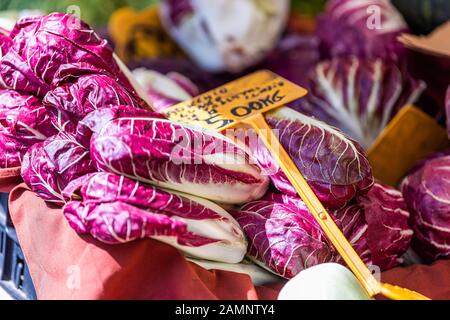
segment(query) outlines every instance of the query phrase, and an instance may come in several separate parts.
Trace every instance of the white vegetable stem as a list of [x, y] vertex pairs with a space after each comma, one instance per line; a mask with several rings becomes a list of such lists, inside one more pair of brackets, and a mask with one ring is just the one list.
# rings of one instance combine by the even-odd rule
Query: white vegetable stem
[[283, 281], [282, 278], [272, 273], [267, 271], [252, 263], [245, 263], [245, 261], [241, 263], [235, 263], [235, 264], [215, 262], [203, 260], [187, 258], [187, 260], [196, 264], [205, 269], [210, 270], [220, 270], [246, 274], [252, 279], [252, 283], [257, 286]]

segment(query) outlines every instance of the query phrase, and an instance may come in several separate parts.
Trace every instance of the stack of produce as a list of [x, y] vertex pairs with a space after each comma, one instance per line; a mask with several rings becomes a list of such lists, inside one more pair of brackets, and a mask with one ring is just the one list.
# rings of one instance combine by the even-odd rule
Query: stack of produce
[[[2, 129], [0, 133], [2, 154], [0, 162], [3, 168], [19, 167], [24, 160], [26, 151], [35, 144], [39, 144], [32, 150], [33, 154], [48, 150], [47, 156], [55, 160], [63, 155], [50, 152], [55, 150], [55, 146], [65, 144], [58, 141], [70, 141], [75, 131], [77, 122], [89, 112], [102, 106], [125, 104], [139, 107], [148, 108], [136, 94], [114, 59], [112, 49], [85, 24], [71, 15], [55, 13], [44, 17], [39, 16], [21, 19], [10, 32], [5, 32], [1, 41], [2, 57], [0, 61], [1, 109]], [[81, 150], [71, 151], [81, 155]], [[64, 167], [60, 167], [61, 172], [65, 172]], [[69, 175], [68, 180], [74, 177]]]
[[[85, 24], [74, 16], [55, 13], [47, 16], [23, 19], [18, 22], [2, 43], [5, 53], [0, 61], [0, 73], [2, 89], [2, 118], [0, 135], [3, 149], [2, 168], [21, 165], [21, 175], [30, 188], [47, 202], [63, 207], [63, 212], [74, 229], [82, 233], [89, 233], [101, 241], [112, 243], [126, 242], [138, 238], [151, 237], [170, 244], [191, 255], [231, 263], [241, 261], [246, 251], [246, 242], [243, 232], [231, 215], [212, 201], [239, 204], [259, 198], [265, 193], [269, 182], [258, 167], [245, 160], [248, 156], [237, 145], [220, 135], [176, 124], [155, 113], [140, 99], [114, 59], [112, 49]], [[182, 144], [200, 138], [204, 140], [200, 147], [210, 144], [223, 146], [223, 153], [213, 151], [208, 154], [201, 149], [194, 150]], [[217, 161], [224, 157], [232, 162], [222, 165]]]
[[404, 32], [408, 32], [408, 27], [402, 16], [391, 3], [390, 0], [368, 0], [364, 1], [344, 0], [329, 0], [322, 15], [318, 18], [317, 29], [317, 34], [321, 40], [321, 48], [324, 56], [331, 57], [344, 57], [353, 55], [364, 58], [379, 58], [385, 61], [390, 61], [399, 62], [404, 59], [405, 49], [396, 38]]
[[[130, 83], [115, 61], [110, 47], [85, 24], [71, 15], [51, 14], [44, 17], [20, 20], [9, 34], [3, 46], [8, 48], [0, 62], [0, 76], [4, 94], [12, 96], [2, 108], [1, 147], [9, 151], [1, 166], [21, 165], [22, 178], [33, 191], [46, 201], [60, 207], [69, 223], [77, 232], [90, 235], [103, 242], [114, 244], [142, 238], [151, 238], [170, 244], [190, 256], [229, 263], [239, 263], [245, 255], [282, 277], [290, 278], [305, 268], [320, 263], [334, 261], [343, 262], [273, 159], [265, 148], [250, 149], [220, 134], [170, 121], [150, 109], [138, 96]], [[320, 199], [330, 212], [365, 262], [386, 269], [401, 264], [401, 256], [408, 248], [412, 233], [408, 225], [408, 215], [401, 194], [392, 188], [375, 183], [365, 151], [357, 142], [335, 128], [286, 107], [267, 114], [268, 124], [280, 133], [281, 142]], [[198, 93], [196, 86], [177, 74], [163, 75], [152, 73], [147, 91], [158, 99], [157, 109]], [[394, 108], [398, 100], [405, 99], [398, 92], [388, 96]], [[399, 84], [407, 80], [395, 79]]]
[[[266, 119], [272, 129], [277, 130], [281, 143], [293, 160], [313, 190], [332, 216], [354, 248], [366, 264], [373, 264], [384, 270], [400, 265], [402, 261], [401, 257], [409, 247], [413, 232], [408, 224], [409, 215], [401, 193], [393, 188], [374, 181], [367, 156], [360, 145], [337, 129], [288, 108], [283, 108], [267, 113]], [[248, 256], [258, 264], [285, 278], [292, 278], [301, 271], [316, 264], [333, 261], [343, 263], [341, 258], [323, 232], [284, 174], [264, 147], [259, 147], [253, 154], [262, 168], [268, 173], [277, 192], [269, 192], [262, 199], [246, 203], [232, 214], [243, 228], [249, 240]]]

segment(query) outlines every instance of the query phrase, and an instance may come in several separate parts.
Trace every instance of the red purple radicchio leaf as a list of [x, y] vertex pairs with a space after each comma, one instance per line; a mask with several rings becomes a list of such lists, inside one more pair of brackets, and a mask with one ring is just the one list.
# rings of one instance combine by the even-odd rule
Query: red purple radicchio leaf
[[[144, 209], [150, 209], [158, 211], [162, 211], [169, 216], [176, 215], [180, 217], [197, 220], [208, 219], [216, 219], [221, 218], [219, 214], [213, 210], [203, 206], [182, 196], [155, 188], [157, 187], [149, 185], [114, 174], [101, 172], [97, 172], [88, 174], [75, 180], [77, 182], [72, 182], [63, 190], [63, 196], [66, 201], [78, 199], [91, 203], [104, 203], [120, 201]], [[184, 205], [183, 201], [187, 201], [188, 205]]]
[[89, 149], [92, 136], [99, 132], [109, 121], [123, 117], [155, 118], [162, 119], [166, 118], [161, 114], [144, 109], [139, 109], [131, 106], [121, 105], [120, 106], [106, 107], [95, 110], [91, 112], [78, 122], [76, 132], [76, 138], [81, 144]]
[[35, 74], [27, 63], [14, 50], [10, 50], [6, 55], [1, 58], [0, 63], [0, 83], [2, 87], [34, 95], [38, 97], [42, 97], [50, 90], [50, 86], [47, 84]]
[[33, 145], [26, 153], [22, 162], [21, 175], [24, 181], [35, 193], [47, 202], [62, 206], [65, 202], [62, 195], [63, 190], [69, 182], [87, 173], [94, 171], [94, 168], [90, 159], [89, 150], [76, 141], [75, 136], [70, 133], [62, 132], [44, 141]]
[[[68, 202], [64, 208], [63, 212], [70, 225], [79, 233], [90, 234], [98, 240], [111, 244], [122, 243], [149, 237], [169, 244], [189, 254], [203, 258], [208, 258], [231, 262], [240, 262], [245, 252], [246, 245], [243, 233], [236, 221], [220, 207], [208, 201], [176, 194], [117, 175], [109, 173], [93, 173], [72, 181], [63, 192], [65, 198]], [[218, 252], [212, 252], [211, 248]]]
[[10, 37], [8, 35], [1, 33], [1, 29], [0, 32], [0, 58], [6, 54], [12, 45], [12, 41]]
[[197, 127], [183, 125], [164, 119], [155, 119], [139, 117], [122, 117], [109, 122], [95, 135], [91, 139], [91, 155], [97, 170], [119, 174], [141, 181], [163, 187], [184, 192], [219, 202], [228, 203], [241, 203], [261, 197], [267, 189], [268, 183], [267, 177], [263, 176], [259, 167], [250, 163], [248, 156], [244, 151], [230, 140], [215, 132], [203, 130]]
[[73, 128], [67, 118], [62, 114], [53, 109], [46, 108], [42, 105], [40, 100], [33, 96], [28, 95], [24, 95], [12, 90], [0, 90], [0, 150], [2, 151], [0, 155], [0, 168], [19, 167], [23, 156], [29, 147], [36, 143], [40, 142], [62, 130], [72, 130]]
[[[367, 192], [373, 184], [373, 178], [370, 165], [363, 149], [354, 141], [338, 130], [324, 123], [305, 116], [289, 108], [281, 108], [265, 115], [269, 126], [278, 134], [280, 142], [289, 154], [300, 171], [321, 202], [327, 207], [333, 208], [342, 207], [358, 194]], [[258, 163], [265, 169], [271, 169], [270, 176], [276, 188], [289, 195], [296, 196], [297, 193], [266, 148], [260, 148], [253, 155], [258, 159]]]
[[[286, 278], [292, 278], [301, 271], [314, 265], [327, 262], [334, 262], [345, 263], [339, 255], [301, 199], [281, 194], [268, 193], [262, 199], [250, 202], [242, 206], [240, 210], [233, 213], [249, 239], [248, 256], [257, 263], [279, 275]], [[369, 193], [357, 201], [343, 208], [329, 212], [336, 223], [357, 253], [366, 264], [374, 264], [385, 270], [401, 264], [401, 256], [408, 248], [413, 234], [407, 223], [408, 215], [400, 192], [384, 185], [375, 184]]]
[[[354, 239], [352, 244], [357, 252], [361, 254], [363, 247], [358, 248], [358, 246], [366, 246], [367, 253], [362, 255], [363, 260], [377, 266], [382, 270], [390, 269], [399, 265], [403, 262], [401, 256], [406, 252], [410, 245], [413, 233], [409, 225], [409, 218], [410, 216], [403, 198], [401, 192], [389, 186], [379, 183], [375, 183], [368, 193], [358, 197], [356, 203], [350, 205], [343, 209], [336, 210], [333, 215], [339, 219], [344, 227], [344, 234], [350, 239]], [[349, 224], [346, 218], [354, 216], [359, 213], [365, 224], [365, 229], [362, 229], [364, 223], [359, 223], [353, 228], [354, 235], [350, 235], [345, 229]], [[348, 215], [348, 210], [353, 211], [353, 214]]]
[[[105, 73], [112, 76], [120, 83], [132, 91], [132, 87], [125, 75], [121, 71], [113, 56], [113, 52], [106, 40], [102, 39], [86, 24], [73, 15], [60, 13], [53, 13], [46, 16], [25, 19], [18, 21], [10, 36], [13, 42], [12, 49], [21, 61], [26, 62], [26, 74], [32, 73], [48, 85], [58, 83], [70, 77], [76, 77], [88, 73]], [[1, 78], [16, 79], [10, 74], [24, 74], [25, 65], [18, 70], [14, 70], [14, 65], [10, 64], [10, 69], [4, 71], [0, 69]], [[30, 88], [26, 91], [42, 97], [48, 91], [32, 92]]]
[[257, 263], [279, 275], [286, 278], [292, 278], [301, 271], [314, 265], [337, 260], [337, 254], [326, 238], [320, 227], [309, 212], [306, 206], [301, 200], [284, 195], [268, 193], [262, 199], [250, 202], [242, 206], [240, 210], [232, 213], [245, 232], [249, 241], [248, 256]]
[[450, 191], [449, 181], [447, 177], [450, 166], [450, 151], [435, 154], [418, 164], [402, 182], [401, 189], [406, 203], [411, 215], [410, 223], [414, 232], [414, 237], [412, 245], [415, 252], [419, 255], [427, 262], [432, 262], [438, 259], [448, 259], [450, 256], [450, 228], [447, 226], [450, 218]]
[[81, 120], [85, 116], [92, 111], [104, 107], [108, 107], [122, 105], [127, 105], [136, 108], [140, 108], [139, 103], [129, 91], [122, 86], [114, 79], [106, 75], [96, 74], [80, 76], [76, 82], [63, 84], [55, 88], [47, 93], [43, 100], [43, 104], [55, 107], [59, 110], [64, 110], [77, 120]]
[[330, 0], [327, 4], [324, 14], [318, 18], [317, 29], [316, 33], [319, 37], [321, 41], [321, 51], [325, 57], [335, 57], [353, 55], [365, 58], [380, 58], [384, 60], [397, 62], [403, 60], [406, 51], [402, 44], [397, 40], [398, 36], [404, 33], [408, 32], [408, 27], [402, 16], [390, 2], [389, 0], [368, 0], [364, 1], [344, 0]]
[[294, 109], [340, 129], [349, 136], [360, 143], [366, 150], [370, 147], [382, 131], [401, 108], [416, 101], [425, 88], [424, 82], [412, 78], [406, 71], [402, 72], [395, 64], [380, 60], [362, 59], [354, 57], [346, 57], [323, 61], [315, 66], [310, 73], [307, 84], [308, 94], [305, 98], [298, 100], [290, 105]]

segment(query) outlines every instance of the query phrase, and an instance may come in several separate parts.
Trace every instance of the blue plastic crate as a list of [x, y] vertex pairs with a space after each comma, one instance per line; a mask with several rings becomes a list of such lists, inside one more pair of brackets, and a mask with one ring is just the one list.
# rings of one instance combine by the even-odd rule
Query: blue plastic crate
[[0, 234], [1, 238], [0, 247], [0, 286], [15, 299], [22, 300], [27, 300], [36, 299], [36, 294], [30, 275], [28, 268], [26, 265], [23, 253], [20, 247], [15, 230], [8, 214], [8, 194], [0, 193]]
[[3, 275], [6, 263], [7, 236], [6, 223], [6, 211], [0, 203], [0, 282], [3, 277]]

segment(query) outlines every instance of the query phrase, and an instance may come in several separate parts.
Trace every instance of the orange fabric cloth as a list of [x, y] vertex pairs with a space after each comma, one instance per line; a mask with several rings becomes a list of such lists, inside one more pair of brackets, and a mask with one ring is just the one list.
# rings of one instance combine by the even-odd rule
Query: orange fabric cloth
[[233, 272], [217, 271], [209, 271], [189, 262], [175, 249], [168, 245], [150, 239], [135, 241], [120, 245], [108, 245], [100, 242], [89, 236], [80, 236], [68, 225], [59, 208], [49, 206], [32, 192], [22, 183], [10, 193], [10, 212], [36, 291], [38, 299], [275, 299], [278, 291], [270, 287], [254, 287], [249, 276]]
[[0, 192], [9, 192], [22, 181], [20, 174], [20, 167], [13, 167], [15, 168], [0, 169]]
[[[282, 284], [275, 284], [264, 287], [255, 287], [248, 275], [223, 271], [209, 271], [187, 261], [176, 249], [151, 239], [136, 241], [121, 245], [108, 245], [95, 240], [89, 236], [81, 236], [71, 229], [62, 214], [60, 208], [51, 207], [29, 190], [25, 184], [21, 184], [10, 193], [10, 206], [11, 216], [31, 274], [39, 299], [275, 299]], [[430, 266], [418, 265], [402, 268], [395, 268], [382, 274], [381, 281], [402, 286], [415, 290], [434, 299], [450, 299], [450, 261], [440, 261]]]
[[386, 283], [394, 284], [400, 286], [413, 290], [433, 299], [450, 300], [450, 260], [441, 260], [429, 265], [421, 265], [419, 264], [401, 268], [395, 268], [382, 273], [381, 280]]

